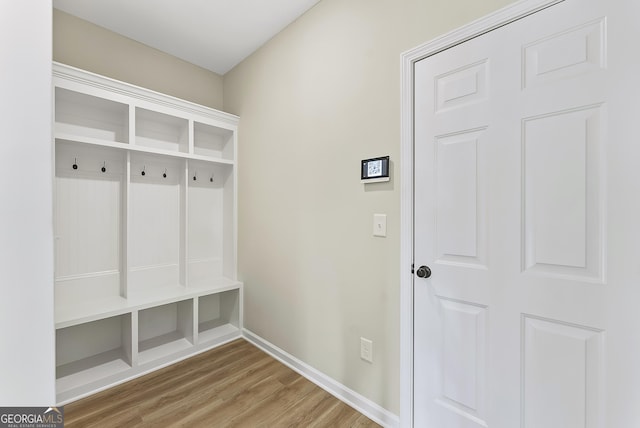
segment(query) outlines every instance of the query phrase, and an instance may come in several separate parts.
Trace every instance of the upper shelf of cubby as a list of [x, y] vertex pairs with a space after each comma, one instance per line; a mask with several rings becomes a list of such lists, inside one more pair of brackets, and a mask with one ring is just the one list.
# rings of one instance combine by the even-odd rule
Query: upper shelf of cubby
[[236, 135], [239, 118], [233, 115], [102, 76], [59, 63], [53, 63], [53, 80], [55, 91], [55, 117], [54, 136], [56, 140], [70, 141], [126, 150], [227, 164], [234, 164], [236, 152]]

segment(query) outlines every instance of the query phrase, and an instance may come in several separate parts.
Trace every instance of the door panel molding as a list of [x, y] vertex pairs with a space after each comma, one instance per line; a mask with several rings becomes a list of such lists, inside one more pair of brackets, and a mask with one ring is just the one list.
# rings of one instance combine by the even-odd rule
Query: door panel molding
[[[541, 426], [604, 426], [604, 413], [602, 397], [604, 393], [604, 348], [605, 332], [599, 329], [553, 320], [522, 313], [521, 390], [522, 414], [521, 427], [526, 428]], [[565, 375], [573, 381], [568, 384], [554, 384], [552, 388], [546, 380]]]
[[563, 1], [564, 0], [521, 0], [460, 28], [410, 50], [401, 55], [401, 222], [401, 297], [401, 335], [400, 339], [401, 351], [400, 384], [400, 427], [413, 427], [413, 317], [414, 313], [413, 276], [410, 267], [413, 262], [414, 160], [413, 137], [414, 123], [413, 119], [414, 111], [413, 99], [414, 87], [414, 64], [418, 61], [543, 9]]
[[[522, 272], [527, 273], [604, 284], [605, 261], [604, 218], [603, 172], [605, 168], [602, 125], [605, 107], [600, 103], [523, 119], [522, 127], [522, 162], [523, 168], [522, 187], [523, 205], [522, 232]], [[562, 245], [551, 243], [551, 235], [561, 233], [567, 236]], [[556, 196], [555, 209], [550, 210], [544, 199], [550, 196]], [[570, 200], [574, 206], [563, 206], [557, 202]], [[568, 175], [569, 169], [574, 172], [573, 176]], [[566, 168], [567, 164], [573, 164], [573, 168]]]

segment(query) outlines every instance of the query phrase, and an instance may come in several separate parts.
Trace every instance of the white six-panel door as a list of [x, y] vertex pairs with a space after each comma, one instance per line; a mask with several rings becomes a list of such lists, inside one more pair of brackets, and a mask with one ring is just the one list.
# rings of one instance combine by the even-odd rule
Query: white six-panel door
[[638, 48], [624, 48], [625, 28], [638, 8], [632, 1], [568, 0], [420, 61], [415, 64], [415, 143], [414, 264], [430, 266], [432, 277], [414, 279], [414, 423], [415, 427], [498, 428], [619, 428], [640, 426], [639, 376], [640, 372], [640, 318], [637, 313], [640, 284], [640, 246], [637, 226], [640, 190], [639, 153], [632, 125], [622, 120], [634, 109], [640, 122], [637, 93]]

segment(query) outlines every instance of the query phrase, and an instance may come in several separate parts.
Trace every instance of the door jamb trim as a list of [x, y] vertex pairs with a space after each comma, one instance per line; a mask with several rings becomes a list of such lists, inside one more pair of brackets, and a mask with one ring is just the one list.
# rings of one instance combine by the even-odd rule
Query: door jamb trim
[[413, 135], [414, 125], [413, 118], [414, 64], [418, 61], [517, 20], [565, 0], [520, 0], [479, 19], [407, 51], [401, 54], [401, 188], [400, 267], [400, 427], [413, 427], [414, 406], [413, 385], [413, 343], [414, 339], [413, 322], [414, 309], [413, 276], [410, 267], [413, 262], [414, 188], [414, 164]]

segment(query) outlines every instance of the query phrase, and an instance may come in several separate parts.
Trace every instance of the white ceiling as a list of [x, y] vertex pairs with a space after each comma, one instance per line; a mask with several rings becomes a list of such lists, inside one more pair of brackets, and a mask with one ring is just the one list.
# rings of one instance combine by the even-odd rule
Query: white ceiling
[[53, 0], [53, 7], [187, 61], [220, 74], [227, 72], [318, 2], [320, 0]]

